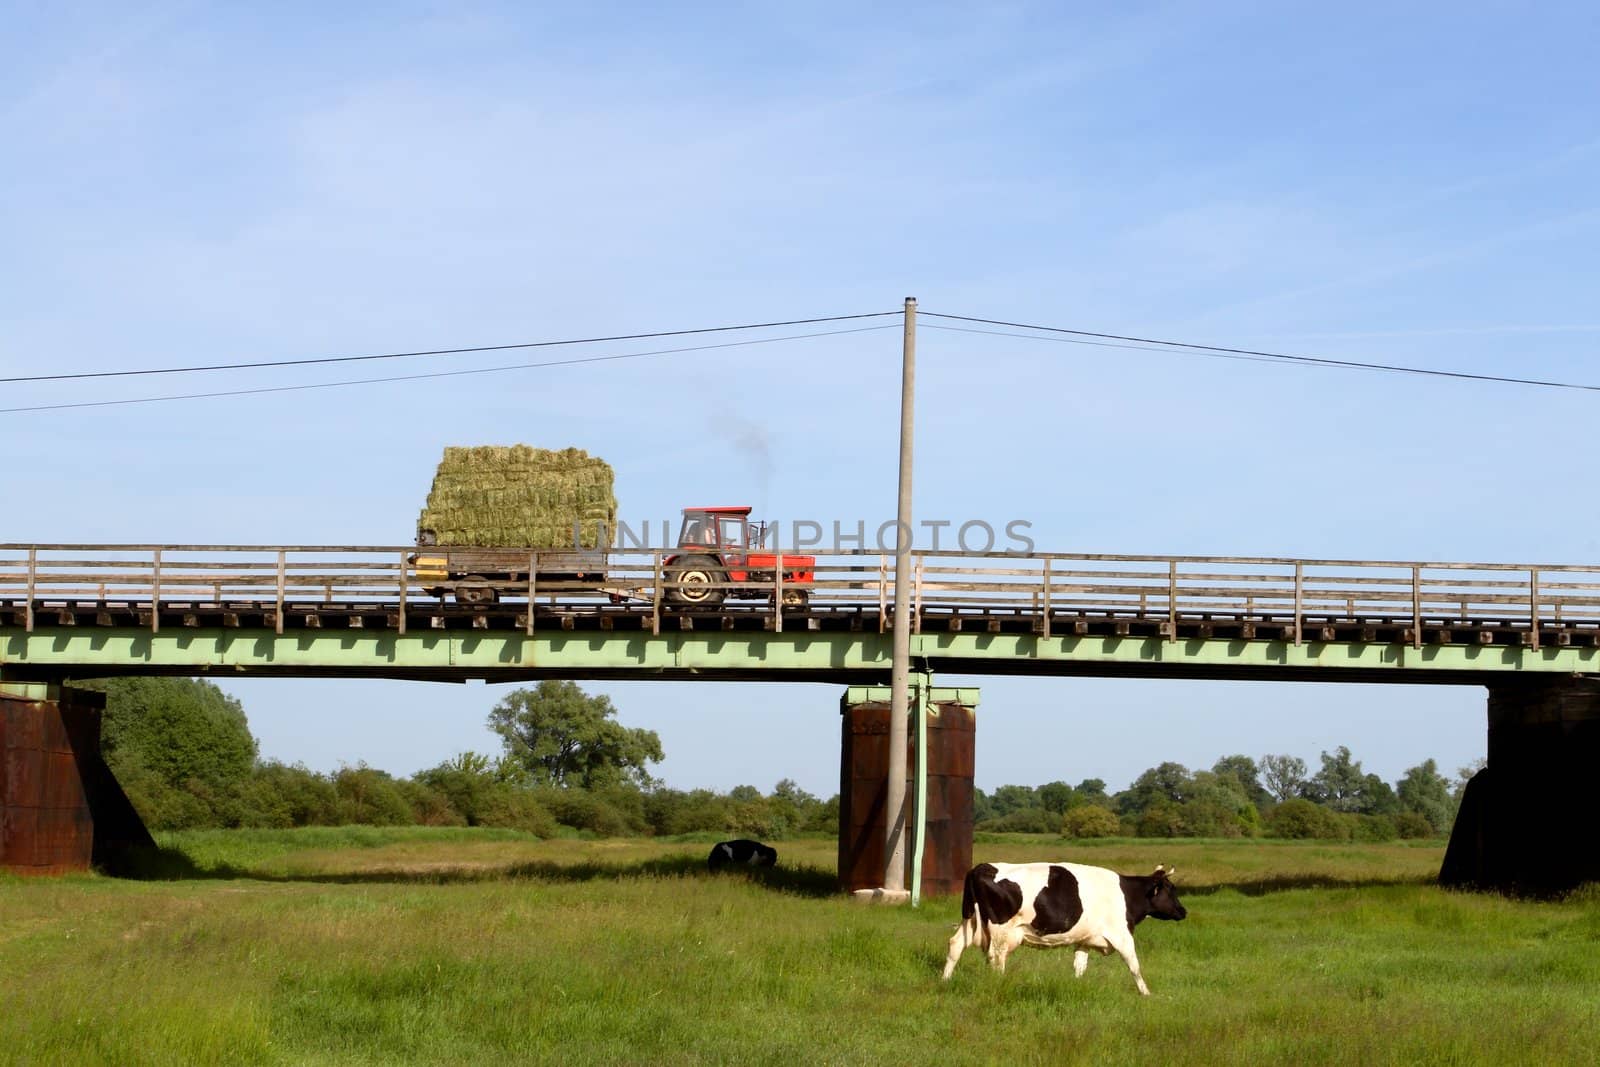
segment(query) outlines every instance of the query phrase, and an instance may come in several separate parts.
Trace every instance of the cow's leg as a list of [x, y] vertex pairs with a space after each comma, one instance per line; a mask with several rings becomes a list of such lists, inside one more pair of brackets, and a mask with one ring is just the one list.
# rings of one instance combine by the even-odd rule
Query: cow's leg
[[961, 955], [967, 947], [978, 942], [981, 935], [980, 918], [975, 914], [960, 924], [949, 941], [946, 964], [942, 976], [945, 981], [950, 978]]
[[1020, 927], [1012, 927], [1002, 931], [997, 935], [991, 930], [990, 962], [993, 968], [1003, 974], [1005, 970], [1007, 958], [1012, 951], [1021, 945], [1024, 939], [1024, 933]]
[[1135, 979], [1138, 990], [1141, 995], [1150, 995], [1148, 987], [1143, 979], [1131, 932], [1125, 933], [1119, 932], [1119, 936], [1106, 937], [1111, 947], [1121, 955]]
[[1080, 978], [1085, 974], [1089, 959], [1088, 953], [1085, 949], [1079, 948], [1074, 951], [1074, 961], [1073, 968], [1075, 977]]

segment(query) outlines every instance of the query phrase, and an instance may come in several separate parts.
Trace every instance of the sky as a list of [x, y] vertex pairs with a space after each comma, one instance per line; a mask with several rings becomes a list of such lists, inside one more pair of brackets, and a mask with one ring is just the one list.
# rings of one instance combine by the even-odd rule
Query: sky
[[[0, 375], [17, 376], [489, 345], [892, 310], [914, 295], [922, 310], [1347, 359], [1599, 384], [1600, 134], [1599, 11], [1587, 4], [1114, 5], [1028, 4], [54, 4], [0, 1]], [[1580, 563], [1600, 561], [1592, 467], [1600, 394], [1144, 353], [933, 330], [919, 332], [915, 509], [918, 518], [1028, 520], [1040, 551]], [[751, 503], [763, 515], [877, 523], [894, 515], [900, 352], [894, 329], [607, 363], [156, 403], [2, 413], [0, 445], [9, 460], [1, 542], [406, 545], [445, 445], [507, 443], [586, 448], [614, 465], [623, 516], [660, 521], [688, 503]], [[1166, 759], [1200, 769], [1228, 753], [1317, 755], [1340, 745], [1389, 781], [1428, 757], [1449, 772], [1484, 755], [1482, 688], [949, 677], [980, 688], [977, 785], [1102, 778], [1117, 788]], [[588, 685], [613, 697], [622, 722], [658, 731], [667, 755], [655, 772], [680, 789], [794, 781], [823, 797], [837, 791], [837, 685], [632, 682]], [[405, 775], [466, 750], [498, 751], [484, 720], [507, 686], [251, 678], [220, 683], [242, 700], [263, 756], [327, 770], [358, 761]], [[537, 362], [537, 351], [217, 374], [0, 385], [0, 409], [286, 386]]]

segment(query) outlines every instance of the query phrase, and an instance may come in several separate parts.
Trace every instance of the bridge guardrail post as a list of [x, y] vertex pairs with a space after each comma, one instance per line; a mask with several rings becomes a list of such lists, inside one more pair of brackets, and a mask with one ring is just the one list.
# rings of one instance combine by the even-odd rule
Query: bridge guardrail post
[[159, 616], [161, 593], [161, 562], [162, 550], [158, 548], [153, 550], [153, 564], [151, 594], [151, 627], [152, 633], [159, 632]]
[[888, 593], [888, 567], [886, 555], [880, 555], [879, 591], [878, 606], [878, 628], [880, 635], [885, 631]]
[[535, 602], [537, 586], [537, 552], [530, 552], [527, 589], [527, 598], [528, 602], [525, 629], [526, 636], [533, 637], [535, 630]]
[[1303, 638], [1303, 561], [1297, 561], [1295, 565], [1294, 608], [1294, 615], [1293, 628], [1295, 646], [1301, 646]]
[[37, 566], [37, 546], [30, 546], [28, 553], [28, 561], [25, 612], [25, 632], [33, 633], [35, 622], [34, 603], [36, 588]]
[[1177, 598], [1178, 580], [1177, 576], [1178, 566], [1177, 560], [1169, 560], [1168, 614], [1169, 643], [1178, 641], [1177, 626]]
[[280, 636], [283, 632], [283, 611], [285, 572], [285, 551], [280, 549], [277, 554], [275, 586], [275, 632]]
[[1416, 650], [1422, 647], [1421, 605], [1420, 582], [1421, 567], [1413, 564], [1411, 572], [1412, 612], [1413, 646]]
[[1051, 638], [1051, 611], [1052, 607], [1051, 570], [1052, 562], [1051, 557], [1045, 556], [1042, 560], [1043, 567], [1042, 572], [1043, 614], [1042, 636], [1046, 639]]
[[652, 591], [652, 635], [659, 635], [662, 598], [663, 562], [662, 550], [655, 550], [653, 567], [654, 573]]
[[[409, 577], [407, 553], [403, 550], [400, 554], [397, 624], [397, 632], [401, 635], [406, 634], [407, 593]], [[279, 606], [277, 623], [278, 633], [282, 634], [283, 616], [282, 608], [284, 573], [284, 552], [279, 552], [279, 581], [278, 592]]]
[[921, 634], [921, 623], [924, 571], [925, 560], [919, 556], [915, 566], [913, 591], [912, 624], [912, 633]]
[[1540, 594], [1538, 568], [1530, 568], [1529, 574], [1530, 584], [1530, 623], [1532, 648], [1537, 651], [1540, 647], [1539, 598]]

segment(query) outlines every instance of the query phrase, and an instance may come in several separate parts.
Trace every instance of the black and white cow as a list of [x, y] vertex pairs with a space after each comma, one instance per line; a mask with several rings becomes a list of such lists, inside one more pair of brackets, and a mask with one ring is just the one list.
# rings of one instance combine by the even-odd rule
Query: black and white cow
[[1043, 947], [1071, 946], [1075, 949], [1074, 973], [1081, 978], [1087, 966], [1089, 948], [1106, 955], [1115, 950], [1126, 961], [1141, 994], [1148, 995], [1134, 948], [1133, 928], [1146, 917], [1180, 921], [1187, 916], [1171, 881], [1172, 872], [1159, 865], [1151, 876], [1125, 876], [1104, 868], [1068, 863], [982, 864], [975, 867], [965, 877], [961, 924], [951, 939], [943, 979], [949, 979], [964, 949], [977, 944], [986, 950], [992, 967], [1003, 973], [1008, 954], [1021, 944]]
[[713, 847], [708, 858], [708, 869], [713, 872], [727, 866], [742, 865], [770, 867], [776, 865], [777, 853], [775, 849], [759, 842], [746, 839], [739, 839], [719, 843]]

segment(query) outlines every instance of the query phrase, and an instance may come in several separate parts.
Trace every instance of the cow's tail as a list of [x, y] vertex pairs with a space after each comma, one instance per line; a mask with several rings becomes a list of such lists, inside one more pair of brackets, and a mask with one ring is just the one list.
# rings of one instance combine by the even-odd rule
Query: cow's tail
[[989, 937], [987, 917], [983, 913], [981, 897], [978, 891], [979, 871], [975, 868], [968, 872], [964, 880], [962, 907], [962, 919], [966, 934], [966, 944], [976, 944], [986, 952], [989, 947]]

